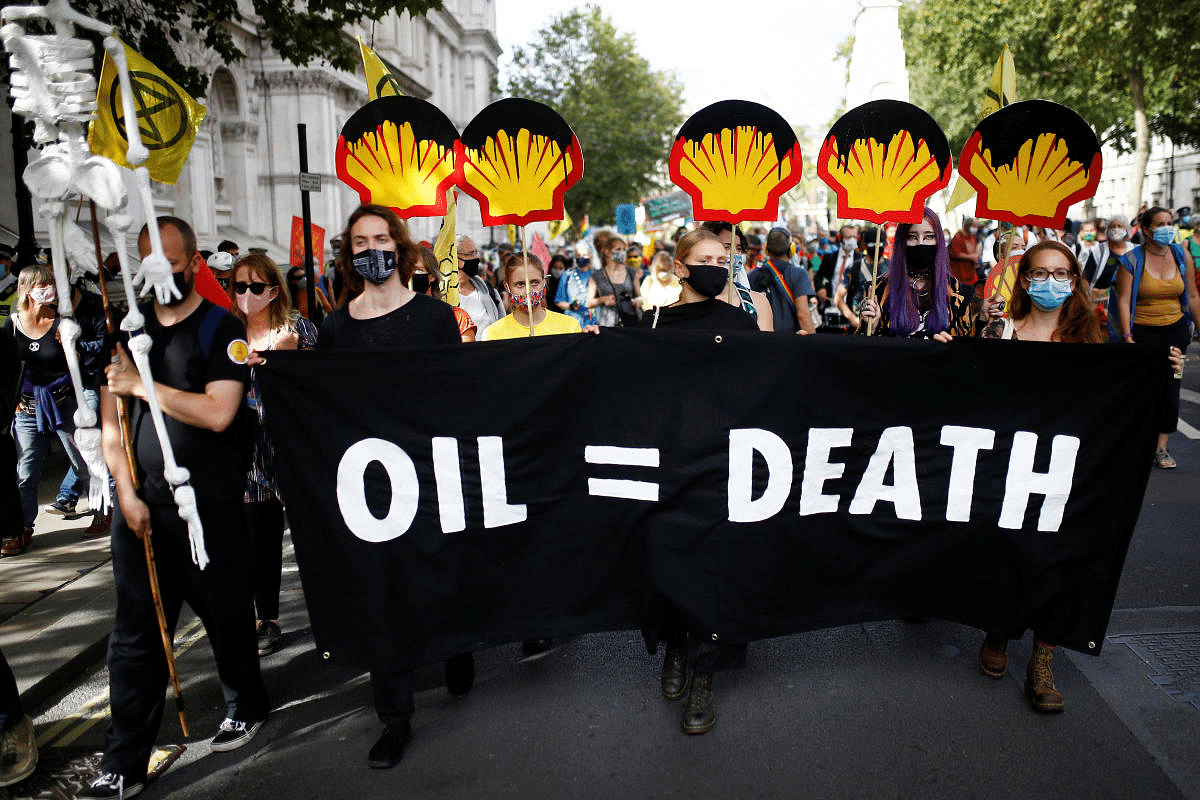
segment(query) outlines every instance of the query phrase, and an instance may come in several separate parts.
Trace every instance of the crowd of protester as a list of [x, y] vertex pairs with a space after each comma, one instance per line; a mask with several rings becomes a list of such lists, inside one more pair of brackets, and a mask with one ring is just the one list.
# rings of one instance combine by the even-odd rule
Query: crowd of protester
[[[348, 219], [329, 269], [318, 271], [310, 308], [306, 272], [224, 242], [212, 253], [200, 251], [186, 221], [160, 217], [163, 242], [181, 297], [145, 305], [146, 329], [154, 338], [154, 377], [182, 464], [190, 469], [215, 568], [201, 571], [190, 562], [185, 530], [165, 484], [137, 370], [104, 324], [104, 310], [85, 279], [74, 289], [87, 401], [101, 412], [116, 515], [97, 510], [83, 536], [111, 532], [118, 610], [108, 656], [113, 712], [101, 773], [83, 797], [128, 797], [140, 790], [163, 708], [164, 666], [144, 585], [144, 557], [137, 540], [153, 527], [161, 574], [169, 576], [168, 614], [176, 618], [184, 601], [203, 619], [216, 656], [229, 713], [212, 742], [213, 749], [235, 749], [253, 738], [270, 709], [256, 659], [273, 652], [280, 638], [279, 593], [285, 511], [275, 479], [270, 424], [253, 371], [275, 350], [360, 350], [581, 333], [614, 326], [795, 334], [919, 337], [943, 342], [966, 336], [1046, 342], [1151, 342], [1170, 346], [1170, 365], [1178, 376], [1200, 312], [1196, 268], [1200, 237], [1188, 209], [1145, 208], [1133, 221], [1117, 216], [1069, 224], [1063, 230], [995, 228], [967, 217], [953, 234], [929, 208], [920, 222], [880, 228], [847, 223], [834, 230], [760, 229], [710, 222], [646, 242], [603, 230], [551, 256], [549, 263], [506, 242], [483, 249], [467, 236], [458, 241], [458, 306], [446, 303], [448, 288], [428, 243], [412, 241], [403, 222], [387, 208], [363, 205]], [[19, 271], [17, 303], [0, 336], [1, 419], [14, 436], [0, 436], [10, 480], [1, 482], [0, 554], [15, 557], [33, 546], [41, 468], [50, 442], [60, 442], [72, 466], [46, 513], [73, 515], [89, 474], [71, 436], [76, 401], [57, 329], [60, 322], [51, 271], [35, 264]], [[688, 697], [682, 723], [685, 733], [702, 734], [714, 726], [713, 673], [745, 663], [745, 646], [712, 643], [673, 618], [653, 639], [667, 643], [660, 679], [664, 698]], [[411, 672], [371, 672], [371, 685], [382, 732], [367, 754], [370, 767], [387, 768], [399, 762], [412, 733], [413, 689]], [[1027, 669], [1026, 692], [1035, 710], [1056, 711], [1065, 707], [1050, 670], [1055, 645], [1035, 633], [1035, 647]], [[28, 719], [13, 702], [0, 668], [0, 725], [13, 748], [32, 741]], [[1166, 470], [1177, 465], [1166, 445], [1178, 418], [1179, 384], [1162, 406], [1154, 464]], [[999, 678], [1007, 671], [1006, 632], [987, 632], [978, 661], [983, 673]], [[447, 688], [458, 695], [470, 690], [475, 670], [470, 652], [446, 661]], [[128, 399], [138, 464], [131, 473], [117, 426], [117, 397]], [[527, 653], [543, 651], [550, 643], [539, 639], [524, 644]], [[232, 358], [237, 341], [246, 342], [246, 358]], [[144, 230], [138, 244], [144, 258], [149, 244]]]

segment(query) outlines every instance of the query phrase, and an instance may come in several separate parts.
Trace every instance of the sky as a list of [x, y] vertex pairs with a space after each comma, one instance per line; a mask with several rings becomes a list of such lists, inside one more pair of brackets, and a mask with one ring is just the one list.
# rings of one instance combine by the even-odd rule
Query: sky
[[[818, 137], [826, 131], [845, 95], [845, 62], [833, 59], [837, 46], [851, 34], [859, 5], [858, 0], [743, 0], [737, 3], [694, 2], [670, 3], [659, 0], [595, 0], [619, 31], [635, 34], [638, 52], [656, 69], [674, 71], [684, 87], [683, 112], [687, 116], [718, 100], [735, 99], [755, 101], [778, 111], [792, 126], [808, 126]], [[547, 0], [497, 0], [497, 34], [504, 52], [499, 60], [503, 77], [509, 53], [514, 47], [526, 44], [555, 16], [569, 12], [575, 5]]]

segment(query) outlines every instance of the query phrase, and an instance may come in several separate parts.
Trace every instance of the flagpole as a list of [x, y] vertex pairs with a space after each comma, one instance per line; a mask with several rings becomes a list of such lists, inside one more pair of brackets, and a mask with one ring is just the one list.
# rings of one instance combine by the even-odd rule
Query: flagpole
[[522, 249], [522, 262], [526, 269], [525, 274], [526, 279], [525, 284], [526, 311], [527, 315], [529, 333], [529, 337], [534, 337], [534, 332], [533, 309], [530, 301], [528, 268], [530, 264], [526, 238], [526, 225], [520, 226], [520, 234]]
[[[1001, 262], [1001, 271], [999, 279], [997, 283], [996, 293], [1001, 294], [1007, 285], [1010, 292], [1014, 287], [1008, 284], [1010, 284], [1007, 266], [1010, 255], [1018, 229], [1015, 225], [1011, 227], [1012, 234], [1009, 238], [1005, 247], [1003, 258]], [[1024, 244], [1024, 233], [1022, 232], [1023, 246]]]
[[[878, 270], [878, 263], [881, 243], [880, 239], [886, 235], [886, 229], [882, 224], [877, 230], [874, 246], [874, 256], [871, 271], [870, 297], [873, 301], [876, 293]], [[867, 336], [873, 335], [874, 324], [876, 320], [876, 315], [868, 319], [867, 330]]]
[[[728, 272], [727, 291], [728, 301], [730, 305], [734, 305], [734, 261], [736, 248], [739, 237], [740, 228], [737, 222], [731, 222], [731, 231], [730, 254], [728, 264]], [[736, 305], [740, 307], [740, 302]]]

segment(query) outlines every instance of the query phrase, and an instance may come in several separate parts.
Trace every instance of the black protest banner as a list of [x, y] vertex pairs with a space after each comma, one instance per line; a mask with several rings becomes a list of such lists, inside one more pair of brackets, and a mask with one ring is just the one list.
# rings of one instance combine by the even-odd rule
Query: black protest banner
[[1153, 347], [981, 341], [927, 342], [837, 337], [606, 330], [601, 334], [374, 352], [274, 353], [258, 372], [316, 642], [333, 660], [388, 669], [427, 663], [466, 650], [515, 640], [656, 625], [665, 607], [674, 606], [692, 629], [737, 642], [874, 619], [928, 614], [1015, 636], [1031, 627], [1043, 638], [1094, 654], [1099, 650], [1148, 477], [1154, 443], [1154, 413], [1170, 378], [1165, 351]]

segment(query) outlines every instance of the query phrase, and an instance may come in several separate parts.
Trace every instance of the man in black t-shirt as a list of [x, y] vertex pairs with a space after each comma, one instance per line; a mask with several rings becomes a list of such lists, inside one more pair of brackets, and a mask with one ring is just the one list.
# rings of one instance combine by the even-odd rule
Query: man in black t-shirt
[[[155, 560], [168, 628], [173, 630], [185, 600], [202, 620], [213, 649], [228, 713], [212, 743], [212, 750], [231, 750], [248, 742], [268, 715], [269, 707], [259, 668], [252, 599], [250, 539], [244, 529], [241, 498], [246, 478], [249, 437], [244, 430], [240, 413], [249, 377], [244, 325], [233, 316], [200, 296], [195, 290], [195, 272], [202, 263], [190, 225], [174, 217], [158, 218], [164, 253], [171, 264], [181, 297], [165, 305], [157, 301], [141, 307], [153, 345], [148, 359], [177, 463], [189, 470], [210, 561], [202, 571], [192, 560], [186, 523], [181, 520], [163, 470], [163, 457], [137, 369], [124, 348], [119, 361], [106, 369], [107, 385], [101, 395], [104, 454], [116, 485], [118, 506], [112, 525], [112, 559], [118, 611], [108, 648], [111, 715], [99, 777], [78, 796], [88, 798], [129, 796], [142, 789], [163, 710], [167, 669], [149, 585], [142, 537], [153, 534]], [[116, 396], [130, 397], [130, 425], [137, 462], [137, 485], [126, 461], [119, 428]], [[149, 235], [144, 227], [138, 242], [143, 259], [149, 254]]]

